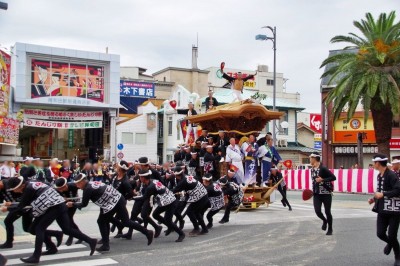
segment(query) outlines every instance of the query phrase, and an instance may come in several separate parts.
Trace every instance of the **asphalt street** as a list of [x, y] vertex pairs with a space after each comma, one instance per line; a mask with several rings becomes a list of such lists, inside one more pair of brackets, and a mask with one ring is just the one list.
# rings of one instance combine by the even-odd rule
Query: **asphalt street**
[[[332, 210], [334, 218], [334, 236], [326, 236], [321, 229], [321, 223], [314, 213], [311, 200], [306, 202], [302, 201], [300, 192], [289, 192], [288, 197], [293, 206], [292, 213], [280, 204], [280, 194], [277, 195], [278, 202], [252, 210], [242, 210], [232, 215], [229, 223], [221, 225], [216, 222], [213, 228], [208, 235], [193, 237], [186, 237], [183, 243], [174, 243], [177, 235], [173, 233], [167, 237], [162, 234], [159, 238], [155, 239], [151, 246], [147, 246], [145, 237], [136, 231], [132, 240], [115, 239], [111, 237], [111, 251], [103, 254], [97, 253], [90, 258], [88, 248], [84, 245], [61, 246], [59, 253], [55, 255], [43, 256], [40, 265], [83, 265], [87, 266], [94, 265], [215, 265], [357, 265], [393, 265], [393, 253], [386, 257], [383, 253], [384, 244], [375, 236], [375, 225], [376, 217], [367, 203], [368, 195], [335, 194]], [[16, 240], [13, 249], [5, 250], [0, 252], [9, 259], [8, 265], [23, 265], [19, 258], [28, 256], [32, 250], [34, 238], [23, 232], [19, 222], [16, 229]], [[98, 206], [91, 205], [84, 210], [77, 212], [75, 220], [82, 231], [92, 236], [100, 238], [97, 226]], [[187, 218], [185, 229], [187, 233], [193, 228]], [[5, 238], [5, 232], [2, 226], [0, 233], [2, 242]], [[223, 216], [221, 212], [215, 216], [215, 222]], [[3, 225], [4, 213], [0, 217], [0, 224]]]

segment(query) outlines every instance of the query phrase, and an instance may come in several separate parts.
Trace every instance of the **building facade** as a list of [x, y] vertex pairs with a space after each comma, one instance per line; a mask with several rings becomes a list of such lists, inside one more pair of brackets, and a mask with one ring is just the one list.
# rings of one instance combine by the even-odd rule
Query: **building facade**
[[92, 52], [52, 47], [23, 43], [16, 43], [12, 50], [12, 58], [11, 85], [13, 89], [13, 114], [22, 114], [23, 126], [20, 135], [20, 141], [23, 156], [35, 156], [45, 158], [53, 157], [95, 161], [99, 159], [116, 160], [115, 147], [116, 118], [120, 105], [119, 101], [120, 89], [120, 59], [119, 55]]

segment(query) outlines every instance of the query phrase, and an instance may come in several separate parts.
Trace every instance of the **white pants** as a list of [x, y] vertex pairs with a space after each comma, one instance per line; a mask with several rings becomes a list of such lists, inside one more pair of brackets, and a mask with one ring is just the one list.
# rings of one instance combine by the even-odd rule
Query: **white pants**
[[232, 102], [245, 100], [243, 98], [243, 93], [242, 95], [241, 91], [234, 89], [232, 89], [232, 92], [234, 99]]
[[187, 128], [185, 142], [187, 145], [189, 140], [190, 134], [192, 131], [193, 129], [194, 133], [194, 141], [193, 139], [194, 143], [198, 137], [197, 132], [197, 126], [193, 127], [192, 128], [192, 124], [189, 124]]

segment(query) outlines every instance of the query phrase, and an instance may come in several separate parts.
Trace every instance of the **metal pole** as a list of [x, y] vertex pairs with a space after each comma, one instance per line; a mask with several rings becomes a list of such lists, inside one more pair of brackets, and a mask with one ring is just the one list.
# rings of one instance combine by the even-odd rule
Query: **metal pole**
[[[274, 27], [273, 30], [273, 41], [274, 59], [274, 63], [273, 80], [274, 84], [273, 85], [273, 111], [276, 111], [276, 27]], [[274, 147], [276, 143], [276, 121], [274, 118], [273, 123], [273, 137]]]

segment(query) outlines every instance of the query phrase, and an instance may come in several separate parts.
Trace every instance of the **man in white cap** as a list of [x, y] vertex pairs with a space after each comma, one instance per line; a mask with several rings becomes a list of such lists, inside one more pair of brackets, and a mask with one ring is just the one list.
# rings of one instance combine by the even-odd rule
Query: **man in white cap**
[[232, 164], [233, 165], [237, 168], [236, 175], [237, 181], [239, 184], [243, 183], [244, 174], [243, 163], [242, 164], [243, 155], [241, 152], [240, 148], [236, 143], [236, 141], [234, 137], [229, 140], [230, 144], [226, 150], [226, 157], [225, 161]]
[[399, 159], [395, 159], [391, 162], [392, 166], [392, 171], [394, 171], [399, 179], [400, 181], [400, 161]]
[[369, 199], [369, 204], [375, 203], [373, 210], [378, 213], [377, 218], [377, 237], [388, 244], [384, 247], [384, 254], [388, 256], [393, 248], [395, 259], [394, 266], [400, 266], [400, 246], [397, 237], [400, 220], [400, 200], [396, 199], [400, 196], [400, 182], [395, 173], [387, 168], [388, 158], [382, 154], [376, 154], [373, 158], [374, 167], [379, 173], [377, 177], [377, 191], [374, 195], [374, 198]]
[[[336, 180], [335, 176], [329, 169], [322, 165], [320, 161], [321, 157], [319, 153], [315, 152], [310, 155], [310, 163], [312, 166], [311, 173], [313, 192], [313, 202], [314, 208], [316, 215], [324, 222], [321, 228], [323, 231], [327, 231], [326, 235], [332, 235], [333, 231], [332, 225], [333, 219], [331, 212], [332, 198], [333, 186], [332, 182]], [[324, 206], [326, 217], [322, 214], [322, 204]]]

